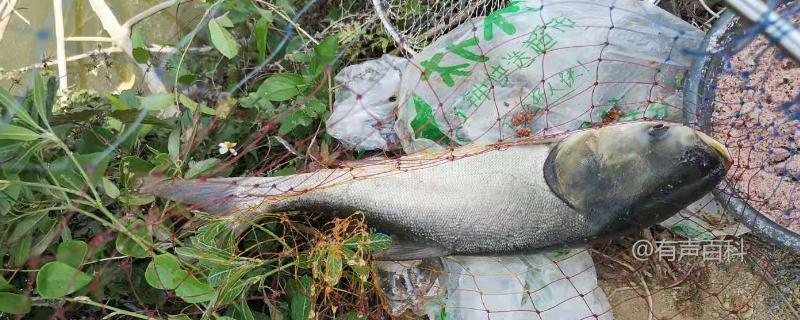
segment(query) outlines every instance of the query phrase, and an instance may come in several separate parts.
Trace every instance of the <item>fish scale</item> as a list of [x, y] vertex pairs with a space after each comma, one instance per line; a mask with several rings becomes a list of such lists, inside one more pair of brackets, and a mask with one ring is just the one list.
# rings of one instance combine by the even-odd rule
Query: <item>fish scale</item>
[[370, 225], [393, 235], [393, 244], [382, 256], [387, 259], [401, 260], [453, 254], [466, 255], [503, 255], [533, 252], [580, 245], [649, 226], [667, 218], [710, 191], [722, 178], [730, 165], [730, 155], [722, 145], [709, 137], [684, 126], [657, 122], [642, 122], [616, 125], [574, 132], [562, 140], [531, 140], [487, 146], [471, 145], [441, 152], [420, 153], [389, 160], [356, 162], [346, 167], [322, 170], [283, 177], [250, 177], [158, 182], [146, 188], [145, 192], [194, 205], [208, 212], [230, 215], [242, 221], [254, 220], [260, 213], [291, 210], [326, 212], [345, 216], [360, 211]]

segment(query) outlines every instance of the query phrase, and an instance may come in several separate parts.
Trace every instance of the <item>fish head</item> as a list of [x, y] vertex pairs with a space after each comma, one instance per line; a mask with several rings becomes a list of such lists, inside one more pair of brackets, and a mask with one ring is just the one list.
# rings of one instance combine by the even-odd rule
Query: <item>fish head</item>
[[640, 228], [648, 227], [671, 216], [708, 193], [723, 179], [731, 165], [731, 157], [728, 151], [722, 144], [705, 134], [686, 126], [674, 123], [655, 122], [631, 122], [578, 131], [561, 140], [551, 151], [545, 164], [545, 178], [552, 191], [570, 206], [583, 214], [591, 234], [598, 239], [604, 235], [618, 234]]

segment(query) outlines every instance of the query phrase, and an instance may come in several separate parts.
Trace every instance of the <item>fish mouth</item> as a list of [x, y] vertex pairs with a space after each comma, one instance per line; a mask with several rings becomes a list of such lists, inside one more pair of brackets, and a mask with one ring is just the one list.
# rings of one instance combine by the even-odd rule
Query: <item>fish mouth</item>
[[701, 141], [710, 147], [720, 155], [723, 160], [725, 165], [727, 169], [731, 167], [733, 163], [732, 157], [726, 147], [719, 142], [713, 138], [699, 131], [695, 131]]

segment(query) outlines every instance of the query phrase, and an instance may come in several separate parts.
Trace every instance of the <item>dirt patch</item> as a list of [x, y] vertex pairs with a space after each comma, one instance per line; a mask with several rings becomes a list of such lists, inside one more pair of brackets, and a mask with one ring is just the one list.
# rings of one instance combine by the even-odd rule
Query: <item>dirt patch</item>
[[700, 257], [692, 257], [673, 262], [653, 260], [637, 261], [621, 250], [613, 257], [596, 252], [594, 258], [596, 263], [600, 287], [604, 290], [612, 307], [614, 318], [622, 320], [633, 319], [667, 319], [689, 320], [718, 319], [797, 319], [800, 306], [800, 289], [797, 285], [799, 279], [797, 269], [792, 269], [800, 260], [797, 255], [775, 250], [758, 243], [752, 243], [742, 260], [734, 259], [727, 261], [705, 261]]

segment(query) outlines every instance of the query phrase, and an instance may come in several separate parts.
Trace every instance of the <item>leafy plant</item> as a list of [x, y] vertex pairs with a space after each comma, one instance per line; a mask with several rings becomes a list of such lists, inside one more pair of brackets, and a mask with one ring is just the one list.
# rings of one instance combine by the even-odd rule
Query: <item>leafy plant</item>
[[[362, 300], [377, 301], [370, 284], [369, 255], [388, 246], [388, 237], [370, 232], [357, 216], [322, 223], [303, 212], [267, 213], [260, 221], [239, 221], [235, 230], [229, 220], [212, 217], [201, 211], [141, 193], [136, 190], [150, 177], [187, 179], [247, 175], [285, 175], [304, 169], [312, 157], [325, 166], [347, 156], [324, 131], [324, 121], [330, 114], [333, 92], [332, 74], [348, 60], [375, 50], [371, 41], [364, 47], [351, 45], [359, 39], [389, 39], [349, 25], [313, 32], [324, 36], [312, 38], [288, 17], [297, 13], [298, 4], [290, 1], [209, 1], [199, 4], [209, 18], [184, 40], [171, 44], [182, 53], [166, 56], [149, 51], [153, 40], [144, 24], [131, 31], [133, 61], [155, 68], [163, 64], [164, 79], [173, 79], [174, 92], [145, 94], [132, 89], [116, 93], [72, 92], [59, 103], [55, 79], [45, 71], [33, 74], [31, 89], [14, 93], [0, 87], [0, 261], [6, 267], [0, 275], [0, 312], [33, 317], [58, 309], [69, 318], [97, 318], [114, 315], [146, 319], [158, 315], [170, 319], [305, 319], [316, 316], [356, 319], [370, 312]], [[358, 5], [353, 2], [340, 7], [322, 6], [311, 22], [331, 25], [347, 17]], [[192, 42], [211, 46], [214, 50], [191, 56], [188, 47]], [[161, 113], [176, 106], [180, 112], [168, 118]], [[222, 155], [217, 145], [227, 142], [229, 146]]]

